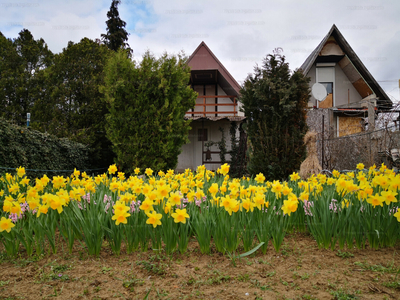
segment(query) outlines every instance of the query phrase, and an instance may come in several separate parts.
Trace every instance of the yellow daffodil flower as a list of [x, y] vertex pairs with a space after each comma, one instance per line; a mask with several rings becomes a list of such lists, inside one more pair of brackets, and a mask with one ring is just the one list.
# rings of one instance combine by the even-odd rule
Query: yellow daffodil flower
[[161, 225], [162, 214], [158, 214], [154, 211], [150, 214], [151, 213], [146, 213], [146, 214], [148, 218], [146, 222], [146, 224], [151, 224], [155, 228], [159, 225]]
[[4, 217], [2, 217], [0, 221], [0, 232], [7, 231], [9, 233], [11, 230], [15, 225], [13, 224], [11, 219], [7, 219]]
[[173, 213], [170, 215], [174, 218], [174, 222], [177, 223], [181, 223], [186, 224], [186, 218], [189, 218], [189, 216], [186, 211], [186, 209], [176, 209], [175, 213]]

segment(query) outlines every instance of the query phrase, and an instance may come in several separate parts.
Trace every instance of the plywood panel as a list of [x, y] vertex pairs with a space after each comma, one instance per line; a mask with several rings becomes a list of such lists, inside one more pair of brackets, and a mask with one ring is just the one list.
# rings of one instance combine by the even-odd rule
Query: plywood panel
[[359, 133], [363, 131], [362, 122], [361, 124], [362, 118], [354, 117], [339, 117], [339, 137], [342, 136]]
[[353, 81], [353, 85], [357, 91], [358, 91], [362, 98], [364, 98], [374, 93], [372, 91], [369, 87], [361, 77], [360, 79], [354, 82]]
[[328, 96], [326, 96], [325, 100], [320, 103], [318, 107], [321, 108], [331, 108], [333, 105], [333, 94], [328, 94]]
[[325, 44], [320, 53], [321, 56], [325, 56], [334, 55], [340, 56], [344, 55], [344, 53], [340, 47], [332, 37], [332, 39], [330, 38]]
[[319, 108], [331, 108], [333, 105], [333, 94], [331, 93], [329, 94], [328, 94], [325, 100], [319, 103]]

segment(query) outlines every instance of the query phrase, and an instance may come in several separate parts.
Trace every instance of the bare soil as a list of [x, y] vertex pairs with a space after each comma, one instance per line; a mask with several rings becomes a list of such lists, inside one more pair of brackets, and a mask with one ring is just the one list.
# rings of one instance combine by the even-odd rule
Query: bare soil
[[128, 254], [123, 250], [120, 256], [114, 256], [105, 244], [99, 258], [88, 256], [83, 246], [79, 244], [75, 246], [72, 255], [63, 250], [61, 243], [58, 248], [58, 254], [47, 254], [43, 256], [24, 257], [23, 252], [18, 259], [7, 259], [3, 257], [0, 261], [0, 299], [236, 299], [400, 299], [400, 246], [378, 250], [362, 249], [327, 250], [318, 248], [312, 237], [306, 234], [295, 233], [286, 236], [280, 251], [277, 254], [270, 243], [266, 256], [259, 252], [239, 260], [213, 251], [210, 255], [201, 255], [197, 242], [191, 240], [187, 253], [183, 254], [176, 253], [171, 256], [151, 251]]

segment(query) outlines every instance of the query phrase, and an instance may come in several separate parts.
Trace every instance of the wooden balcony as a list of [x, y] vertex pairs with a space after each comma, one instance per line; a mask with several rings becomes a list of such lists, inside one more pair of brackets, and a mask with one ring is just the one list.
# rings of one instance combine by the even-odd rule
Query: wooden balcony
[[[220, 115], [230, 115], [237, 116], [238, 111], [237, 106], [236, 96], [222, 95], [211, 95], [207, 96], [201, 96], [197, 98], [195, 106], [191, 111], [186, 112], [186, 115], [198, 116], [200, 115], [206, 117], [206, 116], [215, 115], [215, 116]], [[218, 98], [233, 99], [233, 103], [218, 103]], [[207, 99], [216, 99], [216, 103], [207, 103]], [[222, 110], [227, 107], [233, 107], [232, 111]], [[203, 103], [199, 103], [198, 99], [203, 99]], [[207, 107], [215, 107], [211, 110], [208, 110]], [[200, 110], [196, 110], [196, 108], [201, 108]], [[217, 109], [222, 106], [221, 110]]]

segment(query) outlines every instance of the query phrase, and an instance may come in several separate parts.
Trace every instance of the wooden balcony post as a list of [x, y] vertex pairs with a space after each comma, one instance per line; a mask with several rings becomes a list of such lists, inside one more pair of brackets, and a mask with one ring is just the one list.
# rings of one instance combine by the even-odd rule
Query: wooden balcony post
[[206, 114], [206, 97], [204, 97], [203, 100], [203, 115], [205, 118]]

